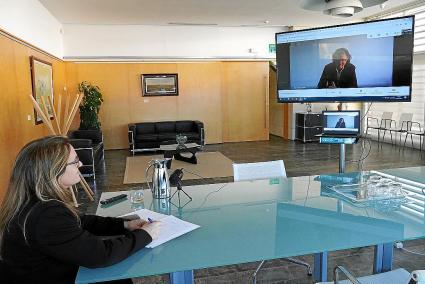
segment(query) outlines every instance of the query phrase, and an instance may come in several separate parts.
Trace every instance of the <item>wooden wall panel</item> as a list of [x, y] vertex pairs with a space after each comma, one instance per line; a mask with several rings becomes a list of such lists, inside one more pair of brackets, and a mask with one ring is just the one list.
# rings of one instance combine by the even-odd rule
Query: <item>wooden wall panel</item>
[[[221, 143], [225, 141], [223, 134], [224, 125], [233, 125], [231, 141], [247, 141], [268, 139], [268, 66], [268, 62], [236, 62], [232, 64], [217, 62], [211, 62], [187, 63], [178, 63], [67, 63], [66, 74], [69, 90], [76, 91], [75, 86], [83, 80], [88, 81], [100, 87], [105, 101], [101, 108], [100, 118], [104, 132], [106, 149], [121, 149], [128, 148], [127, 133], [127, 124], [134, 122], [195, 119], [205, 122], [206, 143]], [[142, 97], [141, 74], [154, 74], [157, 73], [179, 73], [179, 95], [167, 97]], [[235, 110], [239, 104], [240, 96], [253, 97], [250, 102], [244, 105], [243, 119], [238, 121], [238, 115]], [[223, 105], [227, 109], [230, 116], [224, 115]], [[227, 123], [225, 119], [233, 119], [233, 123]], [[239, 131], [240, 126], [244, 131]]]
[[222, 62], [222, 82], [223, 136], [223, 142], [251, 141], [262, 140], [268, 140], [269, 136], [269, 126], [268, 109], [269, 99], [268, 95], [269, 73], [269, 67], [268, 62], [251, 62], [248, 64], [245, 62]]
[[178, 69], [181, 97], [178, 101], [178, 115], [179, 119], [196, 119], [204, 122], [206, 143], [222, 143], [222, 138], [221, 93], [220, 64], [216, 63], [179, 63]]
[[[43, 124], [35, 125], [34, 121], [32, 104], [27, 95], [32, 94], [30, 63], [30, 56], [35, 56], [41, 59], [52, 63], [53, 69], [54, 94], [57, 94], [65, 84], [65, 64], [61, 61], [49, 56], [29, 47], [23, 45], [15, 40], [0, 34], [0, 97], [1, 101], [0, 118], [0, 155], [2, 158], [0, 165], [0, 198], [1, 200], [6, 190], [12, 166], [17, 154], [22, 147], [31, 140], [45, 136], [49, 133]], [[31, 120], [27, 120], [28, 115], [31, 115]]]
[[[142, 122], [147, 121], [157, 121], [176, 120], [178, 117], [178, 112], [177, 108], [179, 100], [183, 94], [180, 92], [179, 96], [172, 96], [168, 97], [164, 96], [154, 97], [142, 97], [141, 73], [143, 74], [177, 73], [177, 63], [148, 64], [128, 64], [128, 75], [129, 93], [130, 109], [128, 109], [130, 116], [128, 123]], [[179, 86], [181, 81], [179, 77]], [[128, 142], [126, 142], [127, 148], [128, 146]]]
[[283, 137], [284, 127], [284, 116], [283, 109], [284, 107], [282, 103], [277, 103], [277, 84], [276, 71], [269, 67], [269, 90], [270, 88], [269, 97], [269, 106], [270, 113], [269, 117], [270, 123], [269, 122], [270, 134], [278, 136]]
[[67, 73], [73, 79], [68, 81], [71, 86], [70, 88], [72, 92], [77, 92], [76, 88], [77, 84], [83, 81], [87, 81], [100, 87], [103, 96], [104, 102], [101, 107], [99, 117], [102, 124], [101, 127], [105, 137], [105, 148], [110, 149], [118, 149], [128, 147], [127, 136], [127, 126], [129, 119], [129, 103], [128, 98], [129, 94], [128, 83], [128, 64], [100, 63], [96, 64], [75, 64], [77, 75], [71, 75], [74, 65], [67, 69]]

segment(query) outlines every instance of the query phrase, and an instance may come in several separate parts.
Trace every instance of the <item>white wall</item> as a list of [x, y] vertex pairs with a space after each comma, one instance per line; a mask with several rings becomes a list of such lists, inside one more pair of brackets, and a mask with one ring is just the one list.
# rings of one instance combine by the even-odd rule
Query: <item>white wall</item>
[[268, 53], [268, 45], [275, 42], [275, 33], [283, 31], [282, 28], [224, 27], [180, 26], [112, 25], [86, 25], [64, 24], [64, 58], [70, 59], [87, 58], [123, 59], [151, 58], [181, 58], [185, 57], [216, 58], [275, 58], [275, 54]]
[[0, 0], [0, 28], [13, 35], [57, 57], [62, 58], [63, 54], [63, 39], [61, 31], [62, 26], [38, 0]]

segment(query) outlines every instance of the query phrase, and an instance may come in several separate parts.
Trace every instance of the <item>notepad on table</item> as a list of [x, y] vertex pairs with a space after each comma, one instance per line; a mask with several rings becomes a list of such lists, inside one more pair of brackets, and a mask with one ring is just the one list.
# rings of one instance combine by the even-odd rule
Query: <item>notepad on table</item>
[[146, 209], [142, 209], [119, 217], [124, 217], [130, 215], [137, 214], [141, 218], [147, 220], [149, 218], [155, 221], [161, 221], [161, 228], [159, 236], [145, 247], [149, 248], [153, 248], [171, 240], [189, 232], [200, 227], [198, 225], [188, 222], [182, 220], [171, 215], [167, 215], [159, 213]]

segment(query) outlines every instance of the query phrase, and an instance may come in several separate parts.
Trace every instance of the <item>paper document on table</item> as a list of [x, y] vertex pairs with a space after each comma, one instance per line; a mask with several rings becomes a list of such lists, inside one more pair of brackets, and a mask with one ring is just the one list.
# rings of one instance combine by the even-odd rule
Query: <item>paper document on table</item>
[[166, 215], [162, 214], [146, 209], [142, 209], [137, 211], [121, 216], [122, 217], [129, 215], [137, 214], [141, 218], [148, 220], [148, 218], [152, 219], [152, 220], [161, 222], [161, 227], [159, 236], [145, 247], [149, 248], [153, 248], [189, 232], [200, 227], [200, 226], [182, 220], [170, 215]]

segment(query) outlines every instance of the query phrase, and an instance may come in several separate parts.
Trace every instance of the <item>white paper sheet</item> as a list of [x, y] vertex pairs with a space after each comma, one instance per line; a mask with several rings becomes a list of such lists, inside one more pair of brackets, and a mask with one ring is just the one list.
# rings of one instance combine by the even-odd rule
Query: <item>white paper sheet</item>
[[137, 211], [121, 216], [120, 217], [136, 214], [141, 218], [148, 220], [148, 218], [152, 219], [152, 220], [161, 222], [161, 228], [159, 236], [149, 244], [145, 247], [153, 248], [180, 236], [200, 227], [200, 226], [182, 220], [170, 215], [166, 215], [159, 213], [146, 209], [142, 209]]

